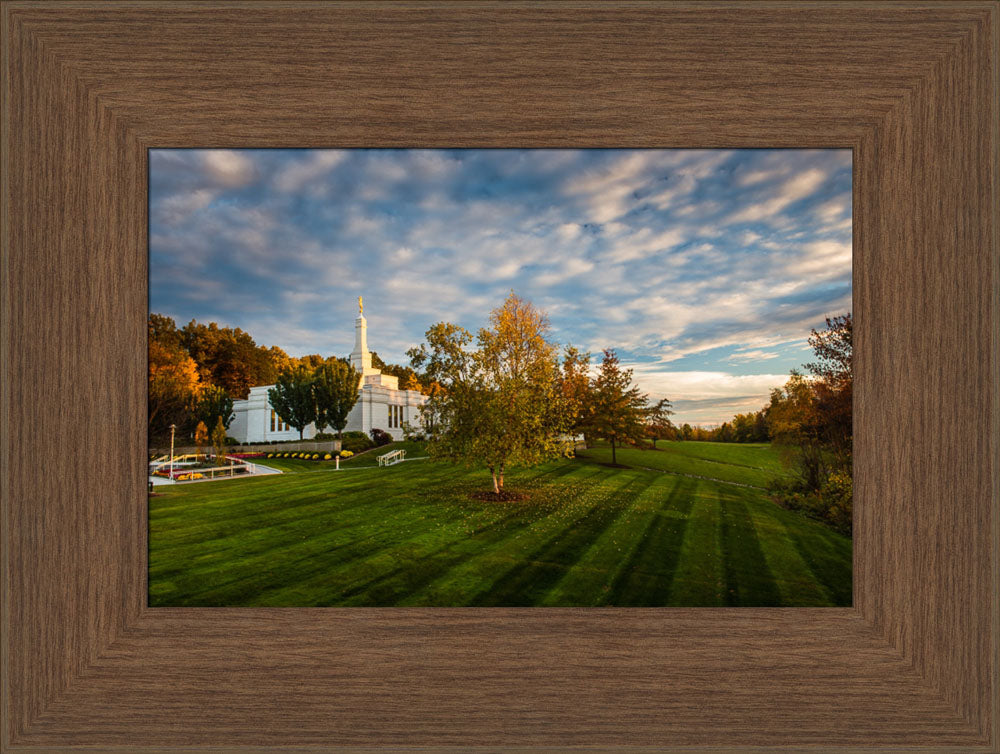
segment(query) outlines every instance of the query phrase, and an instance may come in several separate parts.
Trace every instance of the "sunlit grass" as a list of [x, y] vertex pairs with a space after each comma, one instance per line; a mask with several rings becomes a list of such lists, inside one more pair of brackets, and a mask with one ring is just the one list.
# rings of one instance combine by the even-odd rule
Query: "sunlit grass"
[[[331, 471], [333, 464], [319, 463], [321, 471], [158, 488], [166, 491], [150, 499], [150, 604], [155, 605], [239, 605], [310, 606], [333, 605], [689, 605], [850, 605], [851, 596], [851, 541], [820, 525], [777, 507], [756, 489], [659, 471], [608, 467], [592, 458], [560, 461], [508, 474], [507, 486], [527, 494], [523, 501], [498, 503], [476, 500], [471, 493], [489, 488], [488, 474], [423, 460], [383, 468]], [[681, 464], [700, 459], [657, 451], [631, 451], [640, 455], [674, 457]]]

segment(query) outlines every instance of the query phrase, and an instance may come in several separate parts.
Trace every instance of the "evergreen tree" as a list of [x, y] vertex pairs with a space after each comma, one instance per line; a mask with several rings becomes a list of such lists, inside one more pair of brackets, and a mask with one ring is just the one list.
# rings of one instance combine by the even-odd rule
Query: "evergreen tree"
[[616, 448], [622, 444], [639, 441], [644, 433], [647, 398], [632, 381], [632, 369], [622, 369], [616, 353], [612, 350], [604, 350], [604, 355], [597, 378], [594, 382], [592, 420], [592, 427], [595, 434], [609, 441], [612, 448], [612, 463], [616, 464]]
[[674, 438], [676, 434], [676, 429], [669, 418], [674, 412], [670, 410], [671, 404], [667, 399], [662, 399], [649, 407], [646, 412], [646, 420], [645, 433], [651, 440], [655, 450], [657, 440]]

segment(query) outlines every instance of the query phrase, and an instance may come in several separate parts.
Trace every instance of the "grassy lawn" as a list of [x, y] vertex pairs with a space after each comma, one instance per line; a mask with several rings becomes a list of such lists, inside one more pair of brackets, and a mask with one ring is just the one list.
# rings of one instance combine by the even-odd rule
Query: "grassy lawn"
[[[787, 475], [788, 471], [782, 465], [779, 452], [768, 444], [754, 444], [740, 445], [729, 443], [691, 442], [670, 442], [660, 441], [655, 449], [617, 448], [616, 453], [617, 463], [622, 465], [653, 469], [763, 487], [776, 476]], [[601, 444], [586, 450], [578, 451], [578, 456], [584, 459], [610, 464], [612, 457], [610, 446]]]
[[[475, 500], [470, 493], [488, 488], [488, 474], [425, 461], [408, 462], [382, 469], [371, 467], [384, 448], [346, 463], [335, 473], [332, 463], [302, 462], [284, 475], [165, 487], [150, 500], [150, 604], [154, 606], [492, 605], [619, 606], [851, 605], [851, 540], [770, 502], [758, 489], [681, 475], [691, 474], [748, 483], [766, 474], [773, 452], [766, 446], [746, 447], [691, 443], [661, 443], [685, 447], [682, 452], [625, 450], [618, 459], [631, 468], [608, 468], [603, 448], [508, 475], [507, 487], [528, 493], [524, 501], [498, 503]], [[728, 461], [717, 453], [730, 447], [738, 452]], [[419, 446], [407, 450], [411, 458], [419, 454]]]

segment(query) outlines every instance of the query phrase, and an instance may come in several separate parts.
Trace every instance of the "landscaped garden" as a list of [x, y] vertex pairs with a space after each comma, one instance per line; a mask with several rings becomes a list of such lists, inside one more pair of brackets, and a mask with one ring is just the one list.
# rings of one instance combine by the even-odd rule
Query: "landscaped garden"
[[376, 469], [377, 455], [402, 446], [414, 460], [423, 455], [420, 443], [396, 444], [343, 461], [338, 472], [332, 462], [285, 458], [263, 460], [286, 474], [167, 488], [150, 498], [150, 604], [219, 606], [426, 605], [814, 606], [851, 604], [852, 541], [822, 524], [777, 506], [760, 487], [787, 472], [770, 445], [731, 445], [697, 442], [660, 442], [657, 450], [617, 449], [617, 464], [611, 466], [609, 450], [601, 446], [527, 470], [508, 472], [506, 487], [523, 499], [500, 502], [478, 499], [477, 493], [489, 485], [489, 473], [421, 459]]

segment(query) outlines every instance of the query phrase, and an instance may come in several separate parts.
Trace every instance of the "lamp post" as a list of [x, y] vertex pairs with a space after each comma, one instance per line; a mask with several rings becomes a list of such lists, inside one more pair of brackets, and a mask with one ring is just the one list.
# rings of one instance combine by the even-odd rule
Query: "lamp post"
[[174, 447], [174, 437], [176, 425], [171, 423], [170, 427], [171, 431], [170, 460], [169, 463], [169, 478], [173, 481], [173, 469]]

